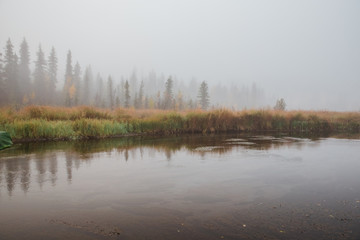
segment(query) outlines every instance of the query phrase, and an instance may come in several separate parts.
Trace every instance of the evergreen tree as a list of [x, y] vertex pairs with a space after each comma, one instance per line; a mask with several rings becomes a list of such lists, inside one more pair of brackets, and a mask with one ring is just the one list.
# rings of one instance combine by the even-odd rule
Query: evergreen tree
[[7, 44], [6, 42], [4, 61], [4, 74], [5, 88], [8, 92], [8, 101], [11, 102], [17, 102], [17, 91], [18, 87], [16, 75], [17, 75], [16, 70], [17, 69], [16, 64], [16, 58], [13, 50], [13, 46], [10, 39], [8, 39]]
[[67, 106], [71, 106], [72, 102], [71, 96], [71, 92], [70, 92], [73, 85], [73, 74], [72, 61], [72, 57], [71, 52], [69, 49], [67, 56], [66, 66], [65, 75], [65, 80], [63, 90], [63, 92], [65, 100], [65, 105]]
[[107, 86], [108, 101], [108, 105], [112, 110], [114, 106], [114, 95], [113, 82], [111, 76], [108, 77]]
[[118, 108], [121, 106], [121, 85], [119, 84], [117, 84], [115, 92], [115, 107]]
[[125, 99], [124, 106], [125, 108], [129, 108], [130, 106], [130, 97], [129, 86], [130, 88], [128, 81], [126, 80], [124, 88], [125, 88]]
[[[82, 104], [89, 105], [90, 103], [91, 105], [90, 100], [93, 95], [91, 93], [91, 88], [93, 76], [92, 73], [91, 67], [90, 65], [86, 68], [83, 80], [82, 93]], [[100, 101], [96, 102], [95, 105], [99, 104], [100, 105], [103, 99], [102, 100], [103, 94], [103, 83], [100, 74], [98, 74], [97, 79], [97, 91], [98, 97]]]
[[77, 61], [74, 67], [73, 80], [73, 82], [75, 90], [74, 97], [74, 105], [78, 105], [79, 103], [80, 95], [81, 77], [81, 68], [79, 63]]
[[137, 78], [136, 69], [133, 69], [132, 73], [130, 77], [129, 82], [130, 89], [129, 89], [131, 93], [131, 95], [132, 93], [134, 97], [137, 90], [137, 86], [138, 82], [137, 84], [138, 79]]
[[14, 90], [15, 101], [17, 104], [21, 104], [22, 100], [22, 97], [19, 91], [19, 84], [18, 80], [19, 76], [19, 63], [18, 65], [19, 59], [16, 53], [14, 55], [14, 63], [13, 76], [15, 80], [15, 85], [16, 83]]
[[143, 107], [144, 109], [144, 98], [143, 100], [144, 96], [144, 82], [142, 79], [139, 90], [138, 103], [138, 108], [142, 109]]
[[120, 104], [123, 105], [124, 105], [125, 99], [125, 81], [123, 76], [121, 77], [120, 88], [119, 94], [120, 98]]
[[2, 54], [0, 52], [0, 106], [4, 105], [8, 102], [7, 95], [8, 91], [7, 91], [5, 82], [4, 73], [3, 62], [2, 58]]
[[19, 94], [22, 99], [23, 103], [29, 102], [28, 101], [28, 99], [30, 95], [31, 91], [30, 69], [29, 67], [30, 59], [29, 48], [25, 38], [24, 37], [23, 41], [20, 46], [20, 60], [18, 68], [19, 70], [18, 78], [19, 80], [18, 85], [19, 83]]
[[115, 107], [118, 108], [119, 108], [121, 103], [120, 100], [120, 90], [121, 92], [120, 87], [120, 85], [118, 84], [116, 88], [115, 95]]
[[53, 102], [53, 100], [56, 94], [57, 73], [57, 68], [58, 60], [56, 54], [55, 48], [53, 47], [52, 46], [51, 52], [48, 58], [48, 76], [49, 80], [48, 87], [49, 102], [51, 105]]
[[164, 104], [163, 102], [164, 109], [170, 109], [172, 107], [173, 103], [173, 81], [171, 77], [171, 75], [166, 82], [165, 85], [164, 100]]
[[[103, 97], [103, 80], [99, 73], [97, 75], [96, 84], [96, 88], [97, 90], [95, 98], [95, 106], [100, 107], [102, 107]], [[86, 84], [85, 83], [85, 77], [84, 79], [84, 85], [88, 85]], [[85, 90], [85, 87], [84, 88]]]
[[205, 110], [207, 109], [209, 105], [209, 101], [208, 86], [206, 82], [204, 81], [203, 81], [200, 86], [198, 96], [199, 103], [202, 109]]
[[33, 75], [34, 75], [34, 90], [36, 98], [38, 104], [44, 104], [47, 102], [46, 95], [48, 84], [46, 72], [46, 62], [43, 51], [42, 50], [40, 44], [39, 47], [37, 54], [37, 58], [35, 62], [35, 67]]
[[139, 100], [136, 92], [135, 91], [134, 101], [134, 105], [133, 103], [134, 108], [138, 109], [139, 108], [139, 104], [138, 100]]

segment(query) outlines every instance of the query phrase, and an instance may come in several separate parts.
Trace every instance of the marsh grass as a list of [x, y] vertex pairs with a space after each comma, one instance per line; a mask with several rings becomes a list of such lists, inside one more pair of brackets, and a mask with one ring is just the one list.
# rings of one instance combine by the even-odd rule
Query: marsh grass
[[44, 106], [29, 106], [17, 111], [11, 108], [0, 109], [0, 130], [8, 131], [14, 140], [26, 139], [30, 140], [51, 139], [77, 139], [116, 136], [128, 134], [164, 134], [187, 133], [209, 133], [232, 132], [259, 132], [270, 131], [304, 133], [310, 134], [335, 132], [354, 133], [360, 133], [360, 112], [294, 111], [256, 110], [233, 111], [226, 109], [219, 109], [208, 111], [197, 110], [180, 112], [155, 110], [116, 109], [111, 111], [87, 106], [69, 108]]

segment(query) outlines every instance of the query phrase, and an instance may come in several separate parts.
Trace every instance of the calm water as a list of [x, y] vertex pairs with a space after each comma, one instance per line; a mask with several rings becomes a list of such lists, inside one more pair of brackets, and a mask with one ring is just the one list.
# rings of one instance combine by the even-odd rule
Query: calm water
[[282, 137], [229, 135], [216, 136], [190, 136], [159, 138], [128, 138], [78, 142], [59, 142], [20, 144], [0, 152], [0, 239], [360, 239], [360, 139], [319, 138], [315, 139]]

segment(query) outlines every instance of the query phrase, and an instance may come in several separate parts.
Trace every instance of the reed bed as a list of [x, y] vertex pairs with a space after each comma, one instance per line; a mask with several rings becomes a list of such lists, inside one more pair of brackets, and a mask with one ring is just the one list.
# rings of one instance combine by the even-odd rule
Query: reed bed
[[6, 108], [0, 109], [0, 129], [8, 132], [14, 140], [72, 139], [95, 138], [118, 136], [129, 134], [164, 134], [187, 133], [210, 133], [233, 132], [261, 132], [270, 131], [304, 133], [333, 133], [337, 132], [348, 133], [360, 133], [360, 112], [299, 111], [252, 110], [234, 111], [226, 109], [219, 109], [208, 111], [197, 110], [180, 112], [159, 110], [146, 110], [124, 109], [107, 110], [86, 106], [75, 107], [71, 108], [43, 106], [30, 106], [17, 110]]

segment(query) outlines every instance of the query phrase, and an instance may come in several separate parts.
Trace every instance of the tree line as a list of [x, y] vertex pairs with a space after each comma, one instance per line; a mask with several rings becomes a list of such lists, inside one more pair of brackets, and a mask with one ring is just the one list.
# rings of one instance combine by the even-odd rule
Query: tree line
[[[19, 56], [14, 50], [14, 46], [9, 38], [5, 47], [4, 55], [0, 54], [0, 105], [28, 105], [32, 104], [47, 105], [62, 105], [66, 106], [89, 105], [106, 108], [110, 108], [123, 107], [127, 108], [132, 107], [139, 109], [173, 109], [180, 110], [192, 108], [198, 108], [207, 109], [210, 103], [209, 98], [208, 86], [206, 82], [202, 82], [198, 90], [198, 94], [197, 99], [185, 99], [181, 90], [174, 94], [174, 81], [171, 76], [167, 78], [163, 92], [159, 89], [152, 94], [145, 91], [145, 83], [143, 78], [138, 86], [138, 79], [135, 70], [128, 80], [122, 77], [121, 81], [116, 83], [110, 75], [105, 81], [99, 73], [95, 79], [92, 72], [91, 66], [87, 66], [83, 73], [79, 62], [73, 63], [70, 49], [67, 54], [65, 71], [62, 89], [57, 89], [58, 79], [58, 60], [56, 51], [53, 46], [47, 58], [40, 45], [36, 54], [34, 70], [31, 73], [30, 66], [30, 58], [29, 47], [25, 38], [23, 39], [19, 51]], [[156, 79], [150, 74], [148, 80], [149, 84]]]
[[58, 61], [56, 49], [52, 47], [50, 53], [46, 56], [40, 44], [37, 50], [33, 68], [30, 67], [30, 50], [25, 37], [20, 44], [19, 52], [16, 52], [10, 38], [6, 43], [3, 54], [0, 51], [0, 106], [14, 105], [23, 106], [35, 104], [64, 106], [91, 105], [103, 108], [115, 108], [120, 107], [142, 109], [165, 109], [180, 110], [200, 108], [207, 110], [210, 106], [210, 94], [212, 101], [211, 107], [251, 108], [257, 107], [264, 102], [264, 93], [254, 83], [251, 88], [234, 86], [226, 87], [218, 84], [210, 90], [207, 81], [198, 82], [193, 79], [187, 83], [171, 76], [166, 77], [153, 71], [141, 76], [135, 70], [127, 77], [122, 76], [117, 81], [110, 75], [105, 78], [98, 73], [95, 77], [90, 64], [83, 69], [78, 61], [74, 63], [71, 50], [67, 52], [64, 75], [58, 72]]

